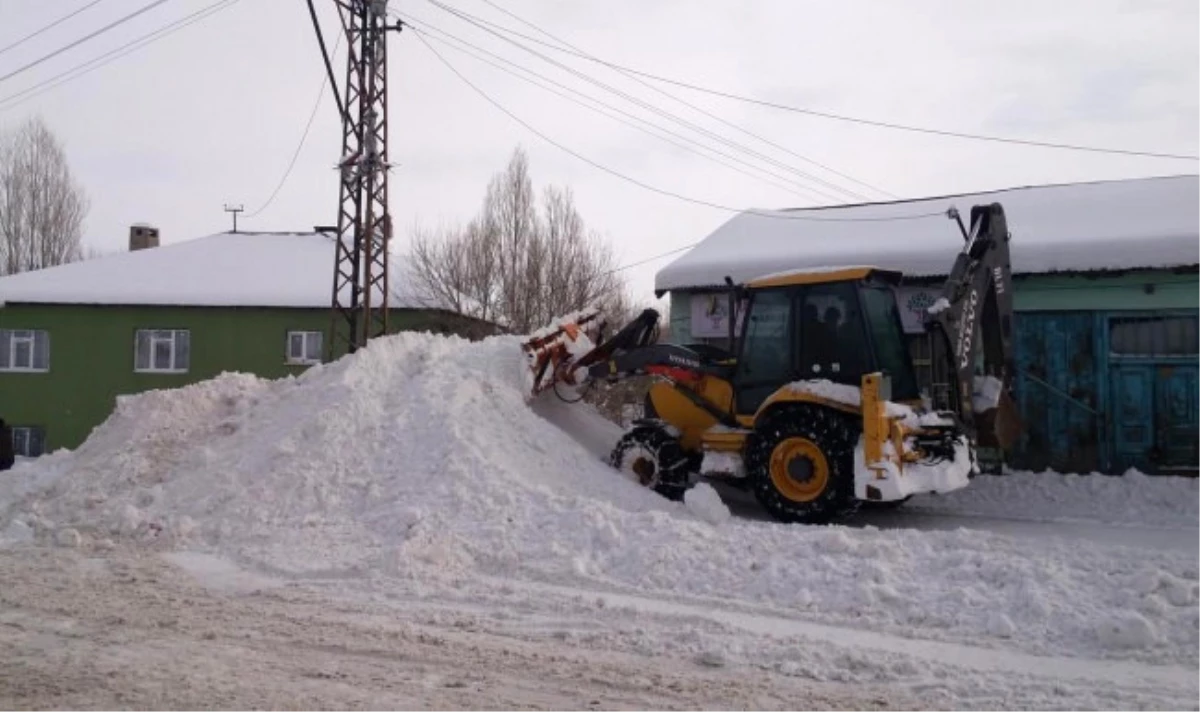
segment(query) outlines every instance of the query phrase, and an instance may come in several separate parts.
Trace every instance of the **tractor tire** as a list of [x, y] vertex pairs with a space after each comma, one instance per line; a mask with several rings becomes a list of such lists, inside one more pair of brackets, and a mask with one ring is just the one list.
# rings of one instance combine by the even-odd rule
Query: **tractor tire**
[[610, 456], [610, 464], [644, 486], [650, 487], [660, 495], [672, 500], [680, 500], [689, 485], [689, 476], [694, 459], [683, 449], [677, 438], [673, 436], [662, 426], [654, 424], [639, 424], [625, 434], [617, 443]]
[[746, 444], [745, 463], [751, 488], [760, 504], [774, 517], [782, 522], [811, 524], [824, 523], [852, 514], [860, 504], [854, 494], [854, 449], [858, 441], [860, 427], [854, 419], [829, 408], [807, 404], [787, 406], [768, 414], [756, 428]]

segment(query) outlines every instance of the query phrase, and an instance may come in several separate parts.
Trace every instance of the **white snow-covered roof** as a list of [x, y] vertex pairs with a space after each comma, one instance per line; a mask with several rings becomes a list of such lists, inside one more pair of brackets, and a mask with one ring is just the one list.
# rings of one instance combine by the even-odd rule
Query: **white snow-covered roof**
[[[1014, 272], [1024, 274], [1183, 266], [1200, 263], [1200, 176], [1182, 176], [1029, 187], [923, 199], [823, 208], [743, 212], [729, 220], [696, 246], [657, 273], [655, 291], [723, 285], [726, 275], [740, 283], [779, 271], [865, 263], [915, 276], [947, 275], [963, 242], [958, 226], [944, 212], [956, 206], [967, 224], [972, 205], [996, 202], [1003, 204], [1012, 236], [1011, 255]], [[889, 219], [924, 214], [936, 214], [918, 219]]]
[[[225, 233], [8, 276], [0, 277], [0, 303], [45, 303], [68, 304], [328, 308], [331, 302], [335, 254], [335, 238], [317, 233]], [[422, 305], [399, 284], [399, 269], [391, 270], [392, 308], [418, 308]]]

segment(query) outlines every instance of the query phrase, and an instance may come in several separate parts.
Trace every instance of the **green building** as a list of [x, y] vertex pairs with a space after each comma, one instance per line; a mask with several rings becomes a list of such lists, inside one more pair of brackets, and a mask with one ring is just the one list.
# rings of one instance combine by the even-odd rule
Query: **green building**
[[[0, 278], [0, 416], [13, 426], [17, 454], [32, 457], [58, 448], [76, 448], [113, 410], [118, 395], [185, 385], [227, 372], [245, 372], [272, 379], [298, 373], [326, 358], [335, 253], [333, 237], [317, 233], [224, 233], [158, 247], [158, 230], [144, 224], [130, 228], [130, 252]], [[474, 339], [493, 332], [489, 325], [441, 310], [425, 308], [394, 288], [390, 301], [389, 329], [454, 333]]]
[[717, 291], [727, 275], [736, 282], [787, 269], [866, 265], [898, 270], [908, 276], [896, 293], [919, 380], [931, 401], [944, 407], [951, 374], [936, 372], [930, 360], [930, 342], [921, 325], [923, 310], [932, 304], [963, 243], [962, 233], [946, 212], [955, 206], [966, 222], [972, 205], [999, 202], [1005, 207], [1012, 239], [1017, 369], [1014, 389], [1026, 429], [1008, 464], [1025, 469], [1119, 473], [1132, 466], [1149, 473], [1196, 473], [1199, 461], [1198, 444], [1200, 385], [1197, 378], [1200, 241], [1200, 181], [1195, 175], [1043, 186], [885, 203], [740, 213], [656, 275], [656, 292], [671, 294], [670, 331], [673, 341], [726, 343], [728, 302]]

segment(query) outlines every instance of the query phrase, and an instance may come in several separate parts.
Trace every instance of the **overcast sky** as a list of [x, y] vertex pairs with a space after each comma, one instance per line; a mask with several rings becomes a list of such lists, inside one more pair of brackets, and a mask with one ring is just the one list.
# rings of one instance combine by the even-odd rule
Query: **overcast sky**
[[[1198, 4], [1193, 0], [946, 2], [731, 0], [501, 0], [506, 9], [596, 56], [645, 71], [763, 100], [891, 122], [1042, 140], [1191, 154], [1198, 152]], [[164, 244], [228, 229], [227, 201], [257, 210], [275, 188], [300, 139], [325, 74], [304, 0], [239, 0], [211, 16], [70, 82], [20, 101], [4, 99], [216, 2], [212, 0], [170, 0], [147, 13], [22, 74], [0, 82], [0, 130], [40, 114], [65, 143], [71, 165], [92, 201], [84, 239], [102, 250], [126, 249], [129, 223], [146, 221], [161, 227]], [[840, 191], [834, 201], [810, 190], [831, 191], [792, 169], [879, 199], [887, 197], [801, 160], [799, 155], [899, 197], [912, 197], [1031, 184], [1198, 172], [1196, 163], [1100, 155], [916, 135], [783, 112], [662, 85], [663, 89], [782, 147], [767, 145], [602, 66], [538, 47], [556, 60], [775, 161], [774, 165], [681, 128], [472, 26], [423, 0], [393, 0], [389, 6], [592, 96], [802, 184], [755, 179], [564, 100], [438, 43], [433, 44], [464, 75], [547, 136], [612, 170], [669, 191], [734, 207], [787, 207], [853, 201]], [[704, 238], [730, 214], [658, 195], [594, 168], [545, 142], [488, 104], [441, 64], [410, 31], [390, 37], [391, 205], [401, 250], [414, 223], [466, 222], [478, 208], [487, 182], [519, 144], [528, 150], [535, 184], [570, 185], [588, 225], [611, 239], [623, 263], [635, 262]], [[335, 222], [340, 135], [335, 106], [327, 93], [291, 176], [267, 211], [240, 222], [246, 230], [302, 230]], [[0, 76], [140, 7], [150, 0], [105, 0], [35, 39], [0, 55]], [[85, 0], [0, 0], [0, 48], [86, 4]], [[481, 0], [446, 0], [457, 9], [534, 35]], [[650, 300], [654, 272], [672, 259], [666, 258], [627, 271], [635, 297]], [[338, 28], [332, 1], [317, 0], [330, 44]]]

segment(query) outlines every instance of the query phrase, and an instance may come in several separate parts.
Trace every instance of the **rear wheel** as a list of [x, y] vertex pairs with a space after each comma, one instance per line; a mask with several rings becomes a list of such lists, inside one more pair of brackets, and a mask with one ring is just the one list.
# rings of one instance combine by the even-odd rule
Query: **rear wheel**
[[684, 451], [677, 438], [671, 435], [664, 426], [656, 424], [644, 424], [636, 426], [622, 437], [614, 448], [610, 457], [610, 464], [644, 486], [653, 489], [662, 496], [675, 500], [681, 499], [689, 484], [689, 472], [693, 459]]
[[854, 495], [853, 455], [858, 433], [857, 423], [849, 417], [827, 408], [805, 404], [784, 407], [765, 417], [747, 443], [745, 461], [752, 488], [757, 499], [772, 516], [785, 522], [822, 523], [849, 514], [857, 508], [858, 502]]

